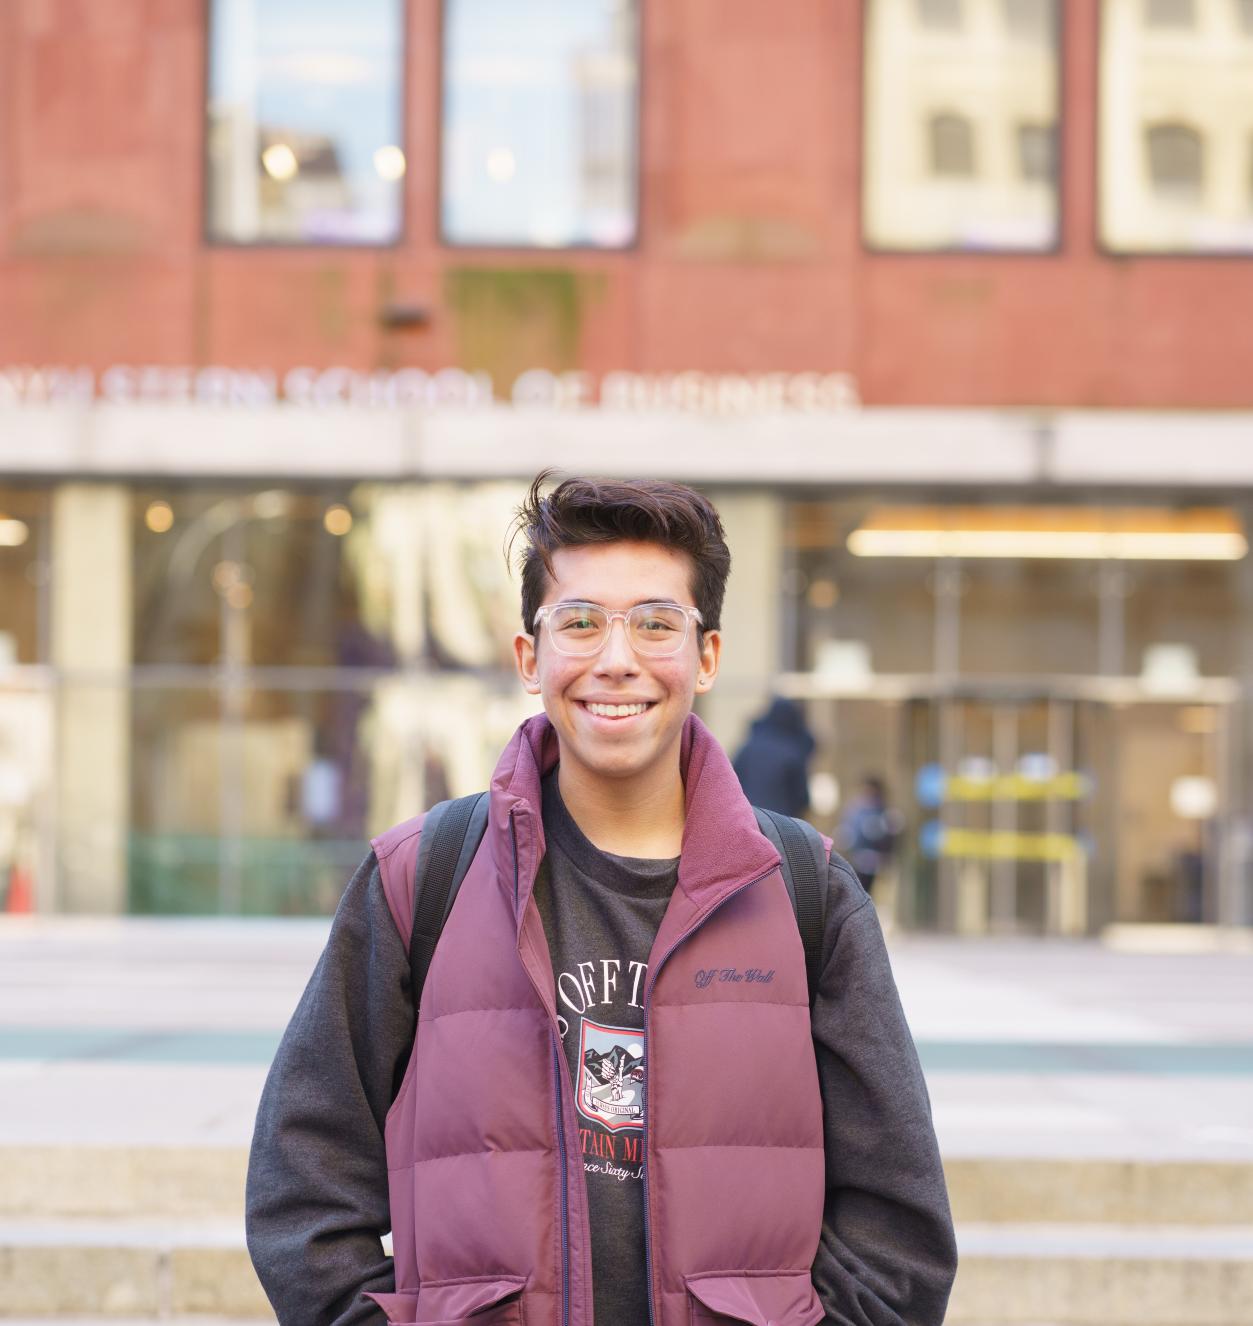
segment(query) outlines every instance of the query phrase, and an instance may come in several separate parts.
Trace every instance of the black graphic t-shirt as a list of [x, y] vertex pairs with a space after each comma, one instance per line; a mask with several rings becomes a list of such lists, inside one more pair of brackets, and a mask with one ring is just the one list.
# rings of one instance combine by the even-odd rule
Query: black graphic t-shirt
[[631, 859], [602, 852], [585, 837], [562, 803], [555, 770], [543, 781], [543, 821], [547, 850], [534, 891], [553, 961], [559, 1024], [574, 1089], [590, 1216], [596, 1326], [636, 1326], [648, 1320], [642, 1177], [642, 1107], [645, 1072], [643, 1003], [649, 953], [677, 880], [678, 859]]

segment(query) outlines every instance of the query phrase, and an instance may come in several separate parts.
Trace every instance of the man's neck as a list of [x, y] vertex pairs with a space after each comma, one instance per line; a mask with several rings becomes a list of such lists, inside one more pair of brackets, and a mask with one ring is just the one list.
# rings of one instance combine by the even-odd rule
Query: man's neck
[[567, 811], [590, 842], [600, 850], [615, 855], [643, 858], [672, 858], [680, 855], [685, 815], [685, 793], [677, 757], [662, 768], [627, 780], [609, 780], [596, 777], [573, 761], [561, 761], [558, 770], [558, 786]]

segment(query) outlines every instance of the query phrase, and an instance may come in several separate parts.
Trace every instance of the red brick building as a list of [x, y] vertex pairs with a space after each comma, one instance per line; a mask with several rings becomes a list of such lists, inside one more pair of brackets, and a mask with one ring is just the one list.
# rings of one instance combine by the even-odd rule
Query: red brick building
[[[1059, 236], [1055, 250], [1038, 254], [876, 253], [862, 232], [864, 13], [856, 0], [798, 0], [784, 11], [736, 0], [643, 4], [639, 27], [639, 238], [623, 252], [458, 248], [440, 240], [441, 11], [438, 3], [410, 0], [405, 7], [403, 236], [395, 245], [334, 251], [318, 246], [243, 248], [206, 243], [204, 159], [208, 0], [13, 0], [0, 9], [0, 77], [5, 125], [0, 164], [0, 364], [337, 364], [365, 369], [403, 365], [512, 368], [505, 351], [478, 345], [473, 313], [449, 299], [458, 273], [477, 269], [558, 269], [575, 277], [578, 335], [566, 336], [542, 306], [518, 314], [516, 364], [646, 371], [848, 370], [865, 405], [1246, 408], [1253, 405], [1252, 261], [1230, 256], [1131, 257], [1102, 251], [1097, 214], [1100, 5], [1067, 0], [1060, 38]], [[421, 329], [387, 327], [391, 304], [416, 305], [430, 313]]]
[[[883, 774], [904, 817], [894, 903], [906, 924], [1083, 931], [1111, 922], [1253, 920], [1247, 787], [1253, 591], [1246, 559], [1253, 453], [1253, 5], [1234, 0], [799, 0], [779, 10], [738, 0], [551, 0], [535, 11], [492, 0], [364, 0], [350, 12], [319, 0], [11, 0], [0, 7], [0, 731], [0, 893], [47, 908], [263, 911], [326, 908], [364, 836], [444, 789], [470, 790], [520, 710], [506, 667], [515, 606], [498, 545], [521, 483], [542, 466], [676, 475], [714, 490], [739, 553], [728, 614], [737, 650], [704, 714], [730, 746], [774, 686], [803, 698], [818, 735], [814, 818], [835, 829], [861, 774]], [[7, 775], [3, 749], [37, 752]], [[120, 770], [106, 789], [85, 768]]]

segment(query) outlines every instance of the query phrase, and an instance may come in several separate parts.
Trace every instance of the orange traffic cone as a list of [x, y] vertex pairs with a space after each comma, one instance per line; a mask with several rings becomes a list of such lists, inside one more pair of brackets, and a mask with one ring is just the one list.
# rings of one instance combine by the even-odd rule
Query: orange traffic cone
[[31, 876], [23, 866], [15, 865], [10, 872], [6, 904], [6, 913], [11, 914], [30, 914], [33, 910], [33, 892]]

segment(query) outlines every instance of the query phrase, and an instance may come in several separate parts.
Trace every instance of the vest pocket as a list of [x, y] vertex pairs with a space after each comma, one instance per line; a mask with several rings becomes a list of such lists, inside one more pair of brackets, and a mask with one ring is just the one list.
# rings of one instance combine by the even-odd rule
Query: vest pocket
[[492, 1276], [451, 1282], [424, 1283], [419, 1291], [388, 1294], [368, 1294], [387, 1313], [389, 1326], [524, 1326], [521, 1296], [527, 1278], [514, 1276]]
[[691, 1326], [724, 1326], [728, 1323], [745, 1322], [757, 1326], [813, 1326], [824, 1318], [825, 1312], [814, 1289], [809, 1271], [773, 1272], [705, 1273], [683, 1277], [689, 1296]]

